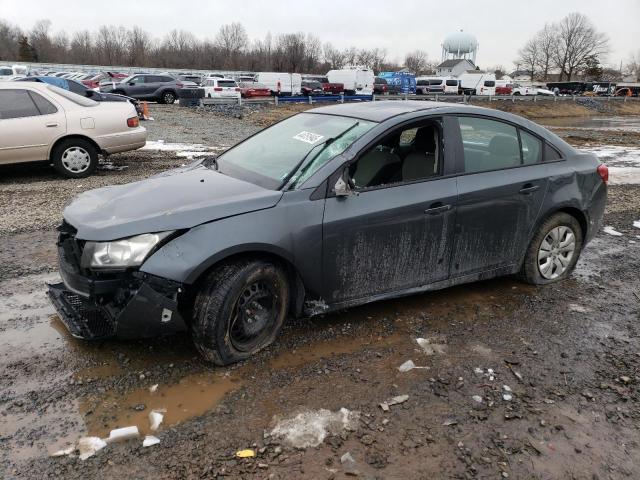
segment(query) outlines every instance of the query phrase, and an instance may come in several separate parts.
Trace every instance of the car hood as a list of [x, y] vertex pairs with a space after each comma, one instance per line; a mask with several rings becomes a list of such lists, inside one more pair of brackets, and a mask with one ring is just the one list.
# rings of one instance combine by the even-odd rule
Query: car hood
[[65, 221], [77, 229], [77, 238], [95, 241], [107, 241], [139, 234], [189, 228], [212, 221], [275, 206], [281, 197], [283, 192], [265, 189], [256, 185], [230, 177], [200, 165], [193, 165], [171, 171], [134, 183], [101, 188], [85, 192], [76, 197], [64, 210]]

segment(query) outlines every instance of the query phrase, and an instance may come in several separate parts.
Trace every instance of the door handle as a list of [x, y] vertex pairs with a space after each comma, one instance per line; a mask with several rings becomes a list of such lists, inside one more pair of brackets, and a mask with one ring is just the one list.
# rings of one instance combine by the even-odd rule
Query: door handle
[[535, 192], [536, 191], [540, 188], [539, 185], [525, 184], [519, 191], [519, 193], [524, 195]]
[[46, 127], [58, 127], [59, 125], [60, 124], [53, 122], [49, 122], [51, 123], [46, 123]]
[[429, 208], [425, 210], [425, 214], [434, 215], [436, 215], [442, 213], [451, 209], [451, 205], [443, 205], [443, 204], [439, 202], [434, 204]]

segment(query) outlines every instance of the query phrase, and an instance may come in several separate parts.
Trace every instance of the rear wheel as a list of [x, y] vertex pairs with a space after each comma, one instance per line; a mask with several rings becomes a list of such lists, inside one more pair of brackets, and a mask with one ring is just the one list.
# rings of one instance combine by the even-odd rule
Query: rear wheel
[[521, 272], [521, 276], [526, 282], [539, 285], [557, 282], [569, 276], [576, 264], [580, 255], [583, 243], [582, 229], [578, 221], [571, 215], [562, 212], [549, 217], [539, 228], [529, 246]]
[[55, 169], [64, 176], [70, 178], [84, 178], [94, 173], [98, 165], [98, 153], [93, 144], [86, 140], [79, 138], [72, 138], [61, 141], [54, 149], [51, 156], [51, 161]]
[[166, 91], [162, 93], [159, 103], [168, 104], [172, 104], [176, 101], [176, 96], [174, 92], [170, 91]]
[[286, 276], [282, 269], [274, 263], [260, 260], [242, 261], [225, 265], [212, 272], [205, 280], [195, 299], [192, 332], [194, 343], [200, 354], [206, 359], [218, 365], [226, 365], [246, 359], [274, 341], [288, 313], [289, 297], [289, 288]]

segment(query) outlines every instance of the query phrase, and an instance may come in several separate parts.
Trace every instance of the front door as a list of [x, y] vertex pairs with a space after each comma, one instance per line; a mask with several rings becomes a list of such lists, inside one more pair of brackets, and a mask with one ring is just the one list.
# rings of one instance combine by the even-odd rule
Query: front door
[[516, 265], [526, 248], [547, 188], [547, 167], [542, 162], [542, 141], [534, 135], [510, 124], [478, 117], [459, 117], [460, 132], [462, 143], [460, 164], [465, 173], [458, 178], [459, 193], [451, 276], [457, 276]]
[[343, 303], [417, 287], [448, 278], [457, 191], [455, 177], [442, 178], [444, 154], [441, 123], [434, 120], [395, 131], [359, 156], [349, 168], [349, 174], [355, 185], [354, 192], [346, 197], [330, 197], [326, 199], [323, 227], [323, 259], [324, 297], [330, 304]]
[[0, 90], [0, 152], [0, 163], [12, 163], [47, 160], [49, 148], [55, 139], [59, 138], [66, 130], [66, 117], [63, 110], [38, 93], [30, 90], [17, 88]]

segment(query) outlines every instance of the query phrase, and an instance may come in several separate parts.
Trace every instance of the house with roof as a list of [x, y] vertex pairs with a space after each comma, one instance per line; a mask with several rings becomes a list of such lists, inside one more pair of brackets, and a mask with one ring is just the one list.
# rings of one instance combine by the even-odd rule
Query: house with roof
[[475, 70], [476, 66], [471, 60], [467, 59], [449, 59], [444, 61], [436, 67], [436, 76], [441, 77], [457, 77], [461, 74], [469, 70]]

